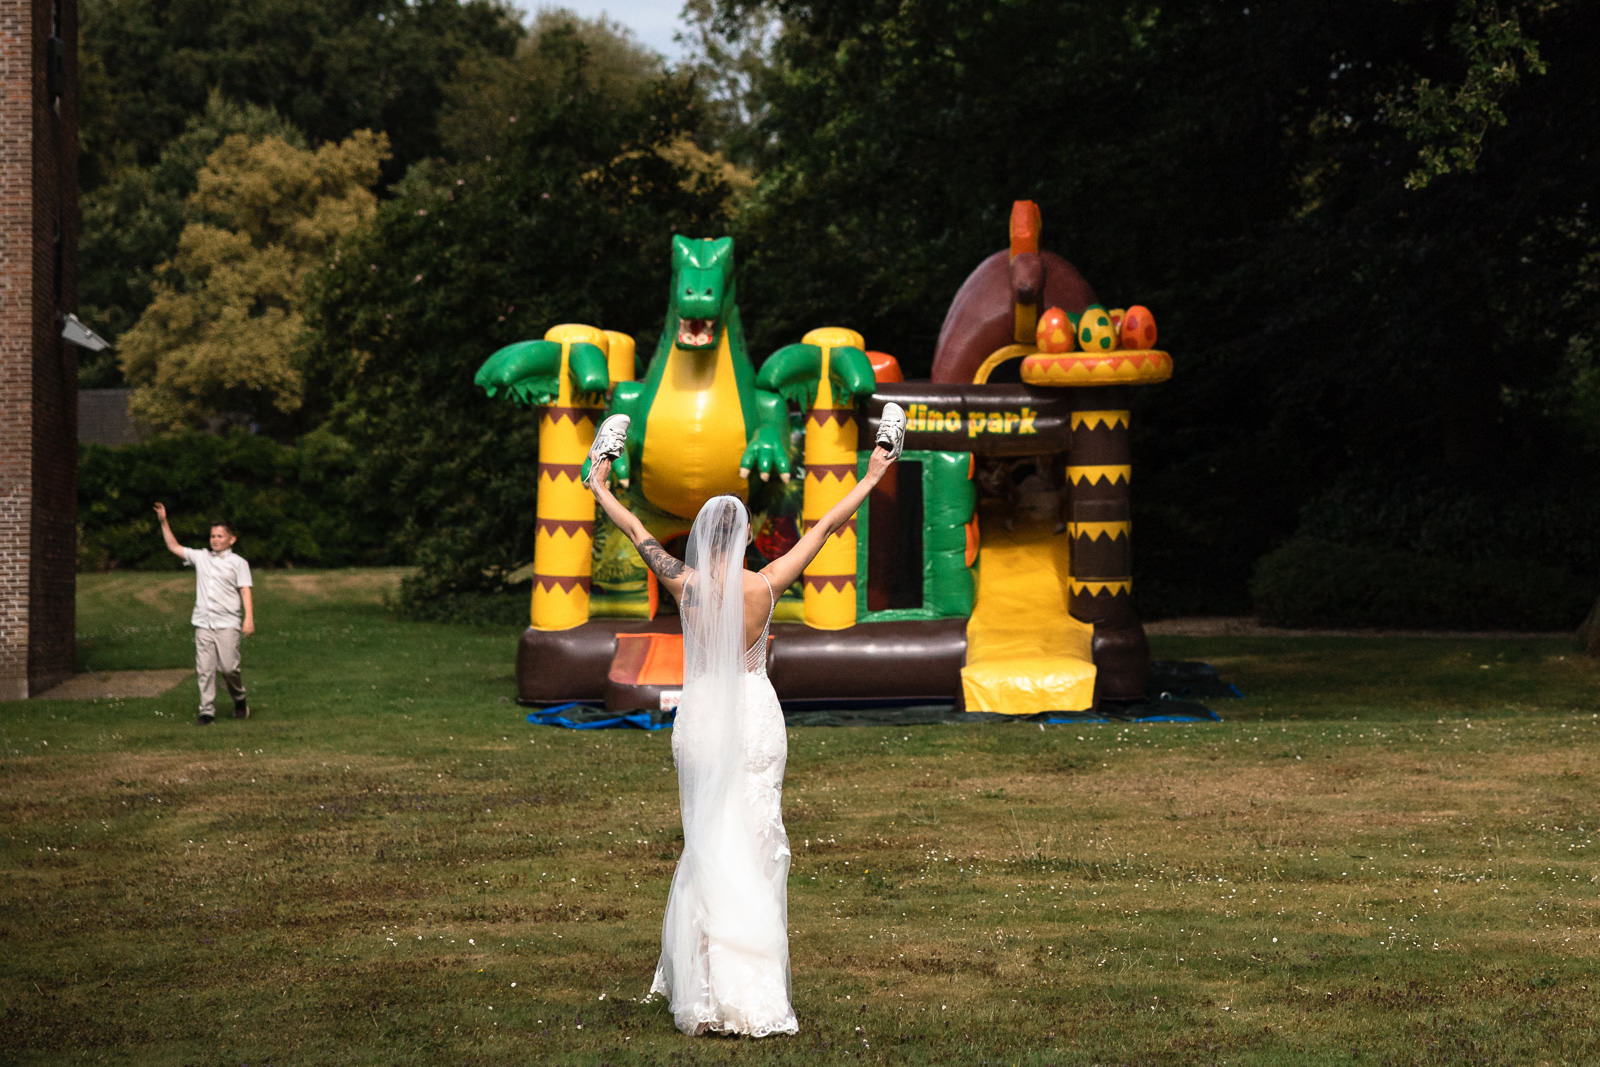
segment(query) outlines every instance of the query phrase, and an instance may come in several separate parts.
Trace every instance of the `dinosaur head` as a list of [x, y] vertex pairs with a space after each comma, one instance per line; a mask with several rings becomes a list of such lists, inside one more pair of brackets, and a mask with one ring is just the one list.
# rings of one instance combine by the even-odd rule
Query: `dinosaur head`
[[719, 330], [724, 324], [725, 313], [733, 299], [733, 243], [731, 238], [692, 239], [675, 234], [673, 241], [673, 305], [676, 309], [676, 346], [683, 349], [709, 349], [715, 346]]

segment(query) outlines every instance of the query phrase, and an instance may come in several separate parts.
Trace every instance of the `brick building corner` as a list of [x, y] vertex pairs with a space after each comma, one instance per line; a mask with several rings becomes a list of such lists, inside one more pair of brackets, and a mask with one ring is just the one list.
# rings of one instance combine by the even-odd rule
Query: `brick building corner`
[[77, 0], [0, 0], [0, 277], [0, 700], [25, 698], [74, 673], [77, 458], [76, 349], [62, 337], [62, 316], [76, 306], [77, 184]]

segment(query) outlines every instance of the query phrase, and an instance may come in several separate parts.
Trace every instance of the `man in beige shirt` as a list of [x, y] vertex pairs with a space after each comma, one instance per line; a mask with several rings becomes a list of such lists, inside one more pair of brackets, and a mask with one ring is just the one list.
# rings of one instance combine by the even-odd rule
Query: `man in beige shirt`
[[167, 549], [196, 571], [196, 601], [191, 621], [195, 629], [196, 667], [200, 701], [197, 723], [204, 726], [214, 722], [216, 679], [221, 676], [234, 702], [234, 718], [247, 719], [249, 712], [241, 667], [241, 639], [254, 633], [252, 579], [248, 562], [231, 551], [236, 539], [230, 523], [220, 520], [211, 524], [208, 551], [182, 547], [171, 531], [163, 503], [153, 504]]

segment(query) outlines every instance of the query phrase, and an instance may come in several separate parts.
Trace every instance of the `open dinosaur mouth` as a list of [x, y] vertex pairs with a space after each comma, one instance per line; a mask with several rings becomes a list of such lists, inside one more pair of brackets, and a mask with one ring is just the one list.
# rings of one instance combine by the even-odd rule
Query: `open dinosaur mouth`
[[700, 319], [680, 318], [678, 326], [677, 342], [680, 347], [689, 348], [709, 348], [713, 342], [715, 326], [715, 319]]

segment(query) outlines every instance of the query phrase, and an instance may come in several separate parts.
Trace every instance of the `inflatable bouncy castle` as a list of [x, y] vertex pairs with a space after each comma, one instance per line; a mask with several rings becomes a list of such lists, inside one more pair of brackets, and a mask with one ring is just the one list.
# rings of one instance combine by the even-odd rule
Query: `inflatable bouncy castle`
[[640, 377], [630, 336], [573, 323], [494, 352], [476, 374], [486, 393], [538, 408], [540, 427], [531, 617], [516, 654], [518, 699], [528, 705], [602, 701], [610, 711], [671, 710], [682, 684], [682, 639], [675, 607], [583, 484], [584, 460], [599, 421], [614, 411], [631, 415], [627, 450], [612, 467], [624, 501], [667, 549], [678, 554], [699, 505], [720, 492], [746, 499], [755, 529], [749, 563], [757, 568], [789, 548], [807, 525], [856, 484], [885, 402], [895, 401], [908, 413], [905, 452], [850, 525], [833, 536], [797, 584], [780, 596], [769, 646], [769, 674], [786, 705], [948, 701], [967, 711], [1021, 716], [1143, 699], [1150, 657], [1131, 599], [1129, 390], [1171, 377], [1171, 358], [1156, 346], [1155, 319], [1142, 305], [1107, 308], [1070, 262], [1040, 247], [1040, 214], [1033, 202], [1013, 205], [1009, 245], [981, 262], [953, 298], [937, 341], [929, 380], [903, 381], [897, 361], [846, 328], [820, 328], [752, 365], [736, 300], [732, 241], [674, 237], [666, 321], [656, 350]]

